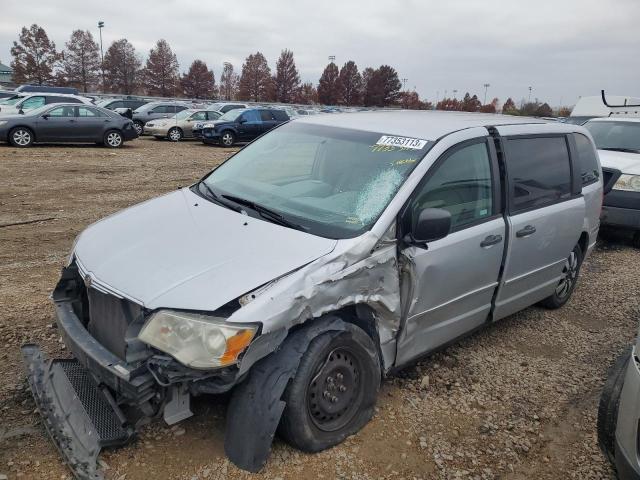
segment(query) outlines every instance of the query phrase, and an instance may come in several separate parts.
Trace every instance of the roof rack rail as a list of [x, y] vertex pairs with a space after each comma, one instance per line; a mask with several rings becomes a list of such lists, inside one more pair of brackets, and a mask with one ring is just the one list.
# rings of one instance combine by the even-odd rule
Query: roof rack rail
[[610, 108], [632, 107], [640, 107], [640, 104], [627, 104], [627, 99], [625, 99], [625, 101], [623, 105], [612, 105], [607, 102], [605, 92], [604, 90], [601, 90], [602, 102], [603, 100], [604, 105]]

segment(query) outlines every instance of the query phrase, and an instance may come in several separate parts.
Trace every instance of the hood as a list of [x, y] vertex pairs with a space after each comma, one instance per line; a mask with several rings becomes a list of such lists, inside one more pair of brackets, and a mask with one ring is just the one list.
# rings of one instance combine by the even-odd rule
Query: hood
[[127, 209], [88, 227], [78, 238], [74, 251], [80, 270], [90, 275], [97, 288], [110, 291], [151, 309], [163, 307], [212, 311], [248, 292], [276, 278], [295, 270], [332, 251], [337, 240], [326, 239], [250, 217], [214, 204], [185, 188]]
[[625, 174], [629, 174], [640, 175], [640, 154], [638, 153], [619, 152], [607, 150], [598, 150], [598, 153], [602, 167], [613, 168], [619, 170]]

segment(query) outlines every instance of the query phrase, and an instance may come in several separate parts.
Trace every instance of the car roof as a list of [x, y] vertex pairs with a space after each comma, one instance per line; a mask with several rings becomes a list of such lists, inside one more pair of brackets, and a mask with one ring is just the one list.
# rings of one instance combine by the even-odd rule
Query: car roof
[[348, 113], [339, 113], [328, 115], [314, 115], [297, 118], [295, 122], [309, 124], [338, 127], [358, 130], [384, 133], [419, 138], [429, 140], [435, 140], [455, 131], [476, 127], [483, 127], [520, 124], [559, 124], [558, 122], [546, 121], [538, 118], [465, 112], [400, 110], [394, 111], [371, 111]]
[[640, 123], [640, 117], [629, 117], [620, 115], [620, 116], [603, 117], [599, 118], [598, 117], [590, 119], [588, 122], [627, 122]]

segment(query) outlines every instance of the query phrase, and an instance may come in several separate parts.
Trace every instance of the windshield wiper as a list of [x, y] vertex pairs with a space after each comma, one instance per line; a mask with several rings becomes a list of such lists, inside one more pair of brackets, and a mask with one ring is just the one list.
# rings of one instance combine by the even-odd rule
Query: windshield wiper
[[224, 207], [232, 210], [238, 212], [242, 209], [225, 201], [211, 189], [211, 187], [203, 181], [202, 181], [197, 184], [199, 190], [200, 190], [199, 186], [203, 186], [207, 193], [204, 197]]
[[244, 205], [257, 212], [264, 218], [280, 225], [298, 230], [306, 231], [306, 228], [299, 224], [292, 222], [279, 213], [250, 200], [235, 196], [226, 194], [221, 196], [238, 204]]
[[640, 153], [640, 149], [621, 148], [615, 147], [601, 147], [600, 150], [615, 151], [629, 153]]

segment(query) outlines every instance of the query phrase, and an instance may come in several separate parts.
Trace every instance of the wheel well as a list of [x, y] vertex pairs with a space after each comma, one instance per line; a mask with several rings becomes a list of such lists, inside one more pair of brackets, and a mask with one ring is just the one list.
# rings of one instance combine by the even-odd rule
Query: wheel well
[[579, 239], [578, 244], [580, 247], [583, 255], [585, 254], [588, 248], [588, 245], [589, 237], [587, 232], [582, 232], [582, 233]]

